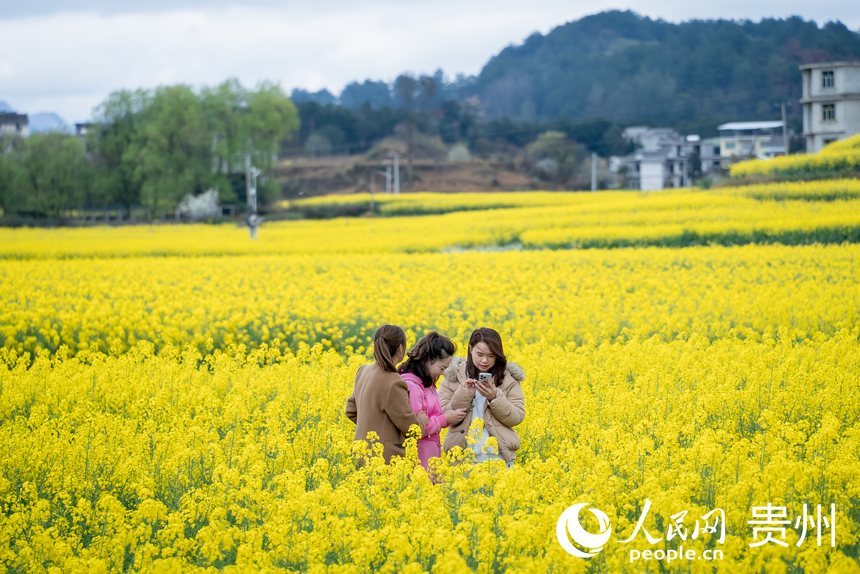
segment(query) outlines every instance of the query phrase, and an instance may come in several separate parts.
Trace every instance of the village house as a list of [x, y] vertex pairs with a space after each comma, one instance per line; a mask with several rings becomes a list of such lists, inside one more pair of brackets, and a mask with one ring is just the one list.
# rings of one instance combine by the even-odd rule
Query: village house
[[694, 174], [704, 175], [722, 167], [719, 142], [716, 138], [703, 139], [696, 135], [683, 136], [671, 128], [655, 128], [638, 126], [625, 129], [622, 136], [635, 143], [637, 148], [632, 154], [619, 158], [612, 158], [610, 162], [611, 171], [615, 174], [619, 186], [646, 191], [692, 186]]
[[783, 130], [783, 121], [753, 121], [751, 122], [730, 122], [718, 126], [720, 151], [720, 157], [738, 160], [754, 158], [765, 159], [786, 153]]
[[29, 130], [29, 120], [27, 114], [20, 114], [13, 112], [0, 112], [0, 137], [7, 136], [27, 137]]
[[802, 79], [803, 132], [806, 142], [806, 153], [818, 152], [828, 143], [860, 133], [860, 62], [827, 62], [801, 65]]

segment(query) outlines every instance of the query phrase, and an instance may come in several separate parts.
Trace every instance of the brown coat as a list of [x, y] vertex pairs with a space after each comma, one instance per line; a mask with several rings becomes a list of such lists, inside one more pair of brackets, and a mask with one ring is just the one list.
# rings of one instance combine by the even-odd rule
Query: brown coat
[[[520, 438], [512, 428], [523, 421], [525, 414], [524, 396], [520, 382], [525, 378], [523, 370], [515, 363], [508, 363], [503, 381], [497, 388], [497, 397], [488, 403], [483, 415], [484, 425], [490, 436], [496, 437], [499, 448], [499, 455], [507, 462], [515, 459], [516, 453], [520, 446]], [[467, 379], [466, 370], [466, 360], [457, 357], [445, 372], [443, 380], [439, 387], [439, 396], [444, 412], [464, 407], [467, 411], [465, 419], [460, 423], [449, 428], [443, 447], [448, 450], [456, 446], [466, 448], [466, 436], [472, 420], [473, 401], [476, 391], [468, 389], [461, 383]]]
[[364, 440], [370, 431], [376, 432], [384, 448], [383, 455], [387, 463], [393, 455], [405, 456], [403, 442], [411, 425], [417, 425], [423, 430], [426, 423], [426, 415], [415, 415], [410, 406], [407, 386], [398, 373], [386, 371], [375, 364], [361, 366], [356, 375], [353, 394], [347, 399], [345, 415], [356, 424], [355, 440]]

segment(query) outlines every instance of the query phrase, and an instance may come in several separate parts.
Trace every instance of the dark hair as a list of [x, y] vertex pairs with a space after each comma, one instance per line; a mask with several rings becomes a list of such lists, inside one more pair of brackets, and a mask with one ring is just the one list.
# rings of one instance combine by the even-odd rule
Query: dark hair
[[398, 326], [392, 325], [383, 325], [375, 332], [373, 344], [375, 362], [381, 369], [391, 372], [398, 372], [392, 356], [396, 354], [398, 347], [406, 344], [406, 337], [403, 329]]
[[423, 337], [409, 350], [407, 360], [398, 368], [401, 374], [409, 372], [414, 374], [420, 378], [425, 388], [433, 386], [435, 382], [429, 375], [428, 366], [430, 362], [441, 359], [445, 359], [452, 356], [456, 350], [456, 344], [450, 339], [435, 331], [431, 331]]
[[501, 385], [507, 365], [507, 360], [504, 352], [501, 338], [498, 332], [490, 328], [482, 327], [473, 331], [470, 337], [467, 354], [466, 373], [471, 379], [477, 379], [479, 372], [472, 360], [471, 352], [475, 345], [482, 342], [488, 346], [491, 353], [495, 355], [496, 361], [490, 372], [492, 375], [496, 386]]

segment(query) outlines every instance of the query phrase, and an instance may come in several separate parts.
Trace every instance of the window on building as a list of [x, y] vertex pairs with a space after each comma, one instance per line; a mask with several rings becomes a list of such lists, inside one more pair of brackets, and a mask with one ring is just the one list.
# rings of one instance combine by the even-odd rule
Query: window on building
[[832, 88], [835, 86], [834, 77], [834, 70], [823, 70], [822, 73], [822, 88]]
[[829, 104], [822, 104], [822, 121], [835, 121], [835, 106], [834, 102]]
[[726, 142], [725, 147], [730, 150], [735, 148], [735, 142]]

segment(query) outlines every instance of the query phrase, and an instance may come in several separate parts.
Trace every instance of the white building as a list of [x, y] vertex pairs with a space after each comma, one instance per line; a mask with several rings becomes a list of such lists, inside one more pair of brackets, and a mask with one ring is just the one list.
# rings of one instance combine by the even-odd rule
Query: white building
[[805, 65], [801, 66], [803, 95], [801, 102], [803, 109], [803, 123], [807, 154], [819, 151], [828, 143], [860, 133], [860, 62], [829, 62]]
[[29, 130], [29, 117], [25, 114], [20, 114], [13, 112], [0, 112], [0, 137], [7, 136], [12, 136], [27, 137]]
[[721, 155], [721, 143], [719, 137], [706, 138], [701, 140], [698, 149], [700, 156], [703, 175], [720, 169], [727, 170], [730, 164], [729, 160]]
[[621, 186], [644, 190], [686, 187], [693, 184], [691, 175], [694, 170], [694, 162], [699, 161], [701, 173], [705, 174], [722, 166], [722, 159], [719, 154], [719, 146], [715, 144], [715, 140], [703, 140], [696, 135], [684, 136], [669, 128], [630, 127], [624, 130], [623, 136], [637, 145], [636, 152], [622, 158], [613, 158], [609, 165], [611, 169], [622, 181]]
[[720, 155], [724, 158], [733, 158], [740, 159], [755, 158], [764, 159], [786, 154], [783, 135], [783, 121], [756, 121], [754, 122], [731, 122], [718, 126], [720, 145]]

